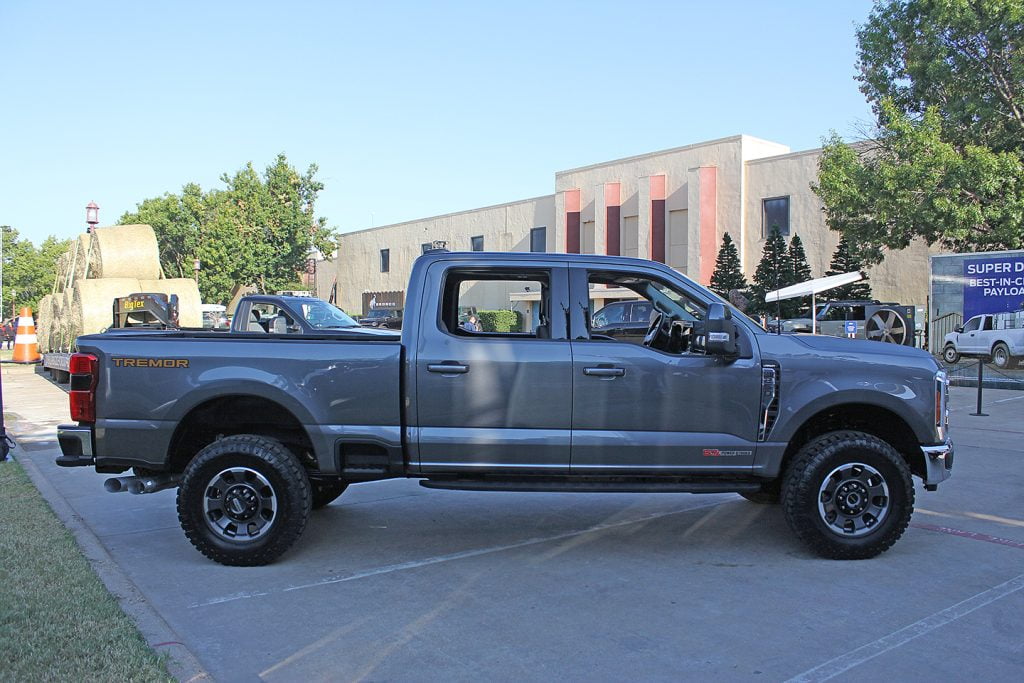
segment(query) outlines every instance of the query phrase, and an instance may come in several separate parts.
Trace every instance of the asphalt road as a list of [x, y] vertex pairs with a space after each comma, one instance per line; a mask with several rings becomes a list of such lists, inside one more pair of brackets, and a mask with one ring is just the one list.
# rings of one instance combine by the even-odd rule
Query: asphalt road
[[919, 488], [912, 526], [892, 550], [870, 561], [836, 562], [811, 557], [794, 538], [776, 506], [758, 506], [733, 495], [480, 493], [427, 490], [406, 479], [357, 485], [313, 518], [301, 541], [272, 567], [231, 569], [208, 561], [190, 546], [177, 524], [173, 490], [142, 496], [104, 493], [101, 476], [87, 469], [58, 469], [53, 425], [68, 418], [64, 392], [30, 369], [3, 366], [8, 425], [19, 435], [18, 457], [56, 494], [106, 554], [98, 569], [116, 571], [131, 584], [125, 593], [145, 603], [174, 633], [159, 649], [180, 642], [215, 680], [759, 680], [985, 680], [1018, 679], [1024, 661], [1024, 392], [985, 390], [986, 417], [973, 417], [974, 389], [952, 389], [952, 431], [957, 447], [954, 477], [933, 494]]

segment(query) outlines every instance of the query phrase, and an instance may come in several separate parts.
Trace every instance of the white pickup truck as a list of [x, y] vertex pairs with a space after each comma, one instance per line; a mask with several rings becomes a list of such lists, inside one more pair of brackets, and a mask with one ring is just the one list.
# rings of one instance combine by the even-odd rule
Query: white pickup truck
[[971, 318], [964, 324], [945, 336], [943, 346], [943, 359], [950, 364], [954, 364], [963, 356], [989, 357], [998, 368], [1009, 368], [1024, 359], [1024, 311], [977, 315]]

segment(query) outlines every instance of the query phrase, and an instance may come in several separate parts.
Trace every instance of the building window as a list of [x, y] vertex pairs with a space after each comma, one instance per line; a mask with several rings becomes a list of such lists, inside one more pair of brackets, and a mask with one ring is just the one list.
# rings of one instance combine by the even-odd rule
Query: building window
[[390, 254], [389, 249], [380, 249], [380, 269], [382, 273], [389, 272], [390, 266]]
[[763, 214], [762, 237], [766, 237], [770, 234], [772, 229], [777, 227], [781, 235], [786, 236], [790, 235], [790, 196], [763, 199]]
[[484, 251], [484, 238], [481, 234], [481, 236], [475, 236], [471, 237], [471, 251], [478, 252]]
[[422, 243], [421, 246], [421, 254], [426, 254], [428, 251], [432, 249], [432, 242], [428, 242], [426, 243]]
[[546, 252], [546, 227], [538, 227], [530, 230], [530, 252]]

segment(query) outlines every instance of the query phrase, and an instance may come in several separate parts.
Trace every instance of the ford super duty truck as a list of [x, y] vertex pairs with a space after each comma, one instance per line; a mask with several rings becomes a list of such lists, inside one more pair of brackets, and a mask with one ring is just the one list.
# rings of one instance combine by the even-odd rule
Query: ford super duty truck
[[[930, 492], [950, 476], [954, 453], [947, 426], [947, 377], [930, 354], [912, 348], [863, 340], [768, 333], [717, 296], [663, 264], [629, 258], [539, 253], [450, 253], [437, 250], [418, 258], [411, 273], [402, 332], [366, 329], [324, 302], [305, 301], [312, 323], [299, 325], [271, 309], [228, 332], [122, 330], [80, 337], [71, 364], [70, 405], [75, 424], [59, 426], [60, 463], [117, 475], [105, 481], [107, 490], [146, 493], [176, 486], [179, 522], [193, 545], [207, 557], [228, 565], [261, 565], [276, 559], [300, 538], [312, 510], [328, 505], [353, 483], [411, 476], [428, 488], [498, 491], [647, 492], [737, 493], [756, 503], [779, 503], [791, 529], [814, 553], [836, 559], [870, 558], [886, 550], [903, 534], [914, 508], [914, 474]], [[620, 339], [593, 330], [594, 302], [616, 299], [649, 302], [651, 318], [646, 334]], [[515, 321], [490, 332], [460, 325], [460, 311], [498, 309]]]

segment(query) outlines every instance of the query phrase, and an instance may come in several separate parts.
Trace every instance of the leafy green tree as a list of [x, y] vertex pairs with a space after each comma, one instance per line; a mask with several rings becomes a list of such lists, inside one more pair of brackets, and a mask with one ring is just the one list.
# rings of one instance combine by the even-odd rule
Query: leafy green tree
[[865, 265], [881, 261], [886, 249], [902, 249], [918, 238], [954, 251], [1005, 249], [1024, 247], [1024, 0], [884, 0], [877, 3], [866, 24], [858, 30], [858, 80], [876, 115], [878, 128], [873, 140], [851, 148], [834, 135], [827, 139], [819, 164], [819, 179], [814, 189], [824, 202], [827, 224], [856, 244]]
[[723, 297], [727, 298], [730, 291], [734, 289], [742, 291], [749, 287], [743, 272], [737, 248], [730, 235], [727, 231], [723, 236], [722, 242], [716, 260], [715, 269], [710, 281], [710, 289]]
[[160, 247], [161, 263], [167, 277], [191, 277], [195, 258], [200, 260], [199, 286], [204, 301], [226, 303], [236, 285], [254, 285], [262, 292], [284, 289], [296, 281], [313, 248], [329, 254], [335, 235], [323, 218], [314, 215], [315, 200], [324, 185], [315, 178], [317, 167], [312, 164], [303, 175], [288, 164], [285, 154], [280, 154], [261, 174], [250, 163], [233, 174], [225, 174], [220, 178], [226, 187], [205, 192], [196, 184], [185, 184], [180, 195], [168, 194], [141, 202], [134, 211], [122, 215], [120, 223], [148, 223], [154, 227]]
[[872, 292], [871, 287], [863, 268], [863, 264], [849, 244], [845, 237], [841, 237], [834, 253], [826, 276], [838, 275], [858, 271], [864, 276], [863, 280], [826, 291], [821, 295], [821, 299], [830, 301], [851, 300], [872, 300]]
[[7, 318], [23, 306], [30, 306], [34, 311], [38, 311], [39, 300], [52, 290], [56, 276], [57, 260], [62, 253], [68, 249], [69, 241], [50, 236], [45, 239], [38, 249], [27, 239], [21, 238], [17, 230], [9, 226], [1, 226], [3, 245], [3, 258], [2, 273], [4, 310], [0, 312], [0, 317]]
[[890, 115], [881, 108], [882, 101], [889, 99], [895, 111], [917, 121], [932, 107], [944, 124], [946, 140], [959, 148], [978, 144], [996, 151], [1019, 150], [1024, 139], [1024, 2], [1018, 0], [884, 0], [877, 2], [866, 23], [857, 30], [858, 50], [857, 70], [860, 86], [883, 126]]
[[751, 301], [747, 312], [753, 314], [763, 314], [772, 319], [780, 309], [783, 318], [789, 317], [791, 306], [785, 300], [777, 306], [775, 302], [765, 303], [765, 297], [767, 293], [793, 284], [792, 277], [792, 268], [786, 243], [777, 226], [773, 226], [763, 248], [762, 257], [755, 271], [750, 289]]

